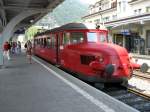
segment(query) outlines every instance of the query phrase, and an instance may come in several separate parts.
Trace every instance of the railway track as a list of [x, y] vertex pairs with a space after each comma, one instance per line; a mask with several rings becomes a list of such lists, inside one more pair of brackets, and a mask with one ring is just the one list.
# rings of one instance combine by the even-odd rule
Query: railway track
[[[143, 90], [139, 89], [135, 86], [129, 85], [128, 87], [124, 87], [120, 85], [121, 86], [117, 85], [115, 85], [108, 87], [107, 85], [104, 89], [100, 90], [102, 91], [118, 100], [119, 100], [124, 103], [140, 111], [141, 112], [150, 112], [150, 92], [148, 93], [147, 93]], [[150, 82], [150, 73], [142, 73], [139, 71], [134, 71], [133, 76], [133, 78], [137, 78], [146, 82]], [[136, 81], [135, 79], [132, 81]], [[139, 83], [138, 81], [137, 83]]]
[[150, 95], [144, 94], [139, 90], [138, 90], [135, 88], [129, 87], [127, 88], [128, 90], [129, 91], [144, 98], [150, 101]]
[[150, 80], [150, 72], [143, 73], [138, 70], [135, 70], [133, 73], [134, 78], [135, 77], [138, 77], [146, 80]]
[[100, 90], [102, 91], [118, 100], [138, 110], [141, 112], [150, 112], [150, 101], [149, 99], [150, 97], [145, 97], [142, 95], [139, 94], [141, 93], [135, 92], [135, 90], [128, 88], [126, 88], [121, 86], [115, 85], [116, 86], [112, 86], [108, 87], [108, 86]]
[[[150, 73], [145, 73], [147, 74], [142, 73], [139, 71], [134, 71], [133, 77], [132, 77], [131, 81], [131, 85], [135, 85], [134, 86], [128, 87], [130, 91], [131, 91], [137, 94], [146, 98], [150, 100]], [[130, 84], [130, 79], [129, 82]], [[135, 84], [132, 84], [133, 83]]]

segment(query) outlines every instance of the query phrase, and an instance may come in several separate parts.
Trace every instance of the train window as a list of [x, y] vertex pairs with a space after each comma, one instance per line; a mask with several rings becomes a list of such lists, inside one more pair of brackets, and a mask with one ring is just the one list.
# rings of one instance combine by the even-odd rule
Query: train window
[[55, 40], [55, 35], [52, 35], [51, 40], [52, 38], [52, 48], [55, 48], [56, 38]]
[[43, 43], [43, 39], [41, 37], [40, 41], [40, 45], [42, 48]]
[[65, 45], [70, 44], [70, 33], [66, 32], [68, 33], [64, 33], [63, 36], [63, 44]]
[[43, 41], [43, 46], [46, 47], [47, 45], [46, 38], [44, 38]]
[[106, 34], [102, 33], [100, 33], [99, 41], [102, 42], [106, 42]]
[[51, 46], [51, 42], [52, 42], [50, 37], [48, 37], [47, 40], [47, 47], [50, 48]]
[[40, 44], [40, 40], [39, 38], [37, 42], [38, 44], [39, 46]]
[[97, 33], [93, 32], [88, 32], [87, 35], [87, 41], [90, 42], [97, 42]]
[[44, 47], [44, 39], [42, 37], [41, 42], [41, 46]]
[[91, 55], [92, 56], [84, 55], [80, 55], [81, 64], [88, 65], [93, 61], [95, 60], [95, 56]]
[[37, 39], [34, 39], [34, 45], [35, 45], [39, 44], [37, 43]]
[[39, 45], [41, 45], [41, 39], [39, 39]]
[[72, 37], [70, 39], [71, 43], [79, 43], [83, 42], [84, 38], [84, 33], [80, 32], [72, 32], [70, 37]]

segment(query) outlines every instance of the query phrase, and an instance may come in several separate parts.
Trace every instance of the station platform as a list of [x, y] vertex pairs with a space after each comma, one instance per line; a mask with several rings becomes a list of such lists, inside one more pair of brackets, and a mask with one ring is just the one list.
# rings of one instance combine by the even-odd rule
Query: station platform
[[104, 93], [74, 77], [52, 65], [44, 61], [37, 57], [33, 56], [32, 61], [30, 65], [25, 55], [26, 54], [21, 54], [12, 57], [9, 61], [5, 60], [4, 67], [0, 69], [0, 112], [138, 112], [138, 111], [115, 99], [105, 94]]

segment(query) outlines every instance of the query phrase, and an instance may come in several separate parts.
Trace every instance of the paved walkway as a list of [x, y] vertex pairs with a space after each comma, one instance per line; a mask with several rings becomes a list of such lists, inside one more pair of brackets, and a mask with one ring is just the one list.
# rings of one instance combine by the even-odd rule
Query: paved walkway
[[27, 60], [25, 55], [22, 54], [11, 58], [13, 59], [9, 60], [11, 61], [5, 61], [5, 68], [1, 69], [0, 70], [0, 112], [137, 112], [137, 111], [126, 105], [116, 100], [94, 88], [64, 72], [42, 60], [35, 58], [32, 64], [29, 64]]

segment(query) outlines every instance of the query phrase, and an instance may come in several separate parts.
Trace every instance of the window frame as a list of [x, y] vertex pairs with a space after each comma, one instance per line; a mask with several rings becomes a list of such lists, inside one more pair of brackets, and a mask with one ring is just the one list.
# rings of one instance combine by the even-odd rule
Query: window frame
[[[70, 45], [70, 44], [79, 44], [79, 43], [83, 43], [85, 41], [85, 32], [82, 31], [69, 31], [69, 32], [63, 32], [63, 42], [62, 42], [63, 45]], [[82, 38], [83, 40], [80, 40], [81, 39], [81, 37], [78, 37], [78, 38], [80, 38], [80, 39], [77, 39], [77, 37], [75, 38], [77, 40], [76, 42], [73, 42], [73, 38], [74, 38], [73, 35], [74, 32], [75, 34], [78, 33], [79, 34], [79, 33], [82, 34]], [[65, 37], [65, 35], [67, 35], [67, 33], [68, 33], [68, 37]], [[64, 41], [65, 40], [65, 38], [67, 38], [67, 42]], [[80, 40], [80, 42], [78, 40]]]

